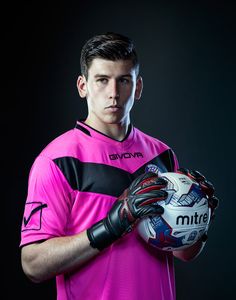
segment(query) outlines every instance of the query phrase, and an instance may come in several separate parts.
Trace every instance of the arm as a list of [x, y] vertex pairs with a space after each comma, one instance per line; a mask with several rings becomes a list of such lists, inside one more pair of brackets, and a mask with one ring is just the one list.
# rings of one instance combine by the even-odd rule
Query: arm
[[23, 270], [30, 279], [35, 282], [40, 282], [51, 278], [59, 274], [67, 272], [72, 271], [91, 259], [96, 256], [99, 252], [98, 250], [91, 247], [86, 233], [85, 231], [81, 233], [74, 236], [63, 237], [53, 238], [40, 243], [35, 243], [24, 246], [21, 251], [21, 259]]
[[132, 183], [115, 202], [105, 218], [94, 224], [85, 231], [77, 235], [72, 236], [52, 238], [41, 243], [35, 243], [22, 247], [22, 266], [25, 273], [33, 282], [40, 282], [46, 280], [60, 274], [72, 271], [76, 269], [97, 255], [102, 250], [110, 245], [125, 234], [131, 231], [133, 227], [142, 216], [161, 213], [163, 212], [163, 208], [156, 204], [153, 204], [167, 197], [167, 192], [160, 190], [167, 184], [166, 181], [152, 173], [145, 173], [136, 178]]

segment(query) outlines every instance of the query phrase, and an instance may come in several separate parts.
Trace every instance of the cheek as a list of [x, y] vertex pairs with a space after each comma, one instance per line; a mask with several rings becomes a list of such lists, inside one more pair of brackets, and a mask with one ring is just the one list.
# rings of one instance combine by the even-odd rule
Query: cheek
[[130, 97], [134, 96], [135, 92], [135, 86], [136, 85], [132, 84], [128, 86], [127, 85], [126, 92], [126, 93], [130, 95]]
[[100, 97], [98, 93], [92, 93], [94, 94], [90, 93], [87, 98], [87, 104], [90, 110], [96, 110], [100, 109], [100, 108], [102, 105], [101, 100], [100, 102], [101, 96]]
[[133, 100], [135, 93], [135, 88], [134, 90], [133, 86], [128, 86], [127, 88], [123, 89], [123, 98], [127, 101], [131, 101], [132, 98]]
[[132, 108], [134, 104], [134, 102], [133, 98], [129, 98], [129, 100], [125, 102], [125, 106], [124, 104], [125, 110], [127, 112], [129, 112]]
[[104, 94], [104, 87], [103, 89], [99, 87], [95, 87], [91, 88], [88, 92], [88, 96], [89, 94], [90, 98], [94, 99], [98, 99], [98, 98], [103, 96]]

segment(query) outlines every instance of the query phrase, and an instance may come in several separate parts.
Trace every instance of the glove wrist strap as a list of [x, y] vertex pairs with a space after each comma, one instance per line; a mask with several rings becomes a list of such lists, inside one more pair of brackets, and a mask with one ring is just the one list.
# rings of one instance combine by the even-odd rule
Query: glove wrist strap
[[94, 248], [96, 248], [101, 251], [102, 250], [107, 247], [111, 245], [114, 241], [118, 239], [118, 237], [111, 232], [108, 228], [106, 223], [106, 219], [102, 219], [102, 220], [96, 223], [90, 227], [87, 231], [87, 235], [90, 242], [90, 245]]

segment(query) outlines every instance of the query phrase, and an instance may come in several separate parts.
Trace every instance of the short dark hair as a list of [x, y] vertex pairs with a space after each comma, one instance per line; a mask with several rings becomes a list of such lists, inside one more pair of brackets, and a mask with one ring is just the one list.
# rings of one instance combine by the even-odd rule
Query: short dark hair
[[81, 73], [88, 79], [88, 71], [94, 58], [100, 58], [114, 61], [121, 60], [131, 60], [135, 69], [136, 69], [136, 74], [140, 73], [139, 72], [139, 64], [137, 54], [132, 40], [126, 36], [116, 33], [110, 32], [105, 33], [97, 35], [89, 39], [84, 45], [81, 52], [80, 62], [81, 68]]

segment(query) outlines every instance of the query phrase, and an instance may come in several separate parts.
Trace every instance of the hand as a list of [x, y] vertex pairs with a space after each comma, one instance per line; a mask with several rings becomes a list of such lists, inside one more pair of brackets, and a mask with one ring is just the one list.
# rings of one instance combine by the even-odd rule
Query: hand
[[136, 178], [117, 200], [113, 205], [106, 218], [103, 219], [95, 224], [87, 230], [87, 234], [90, 241], [91, 246], [100, 250], [101, 250], [110, 245], [116, 240], [126, 233], [131, 231], [133, 227], [139, 219], [145, 216], [161, 214], [165, 211], [163, 208], [157, 204], [158, 201], [167, 199], [168, 193], [162, 189], [168, 184], [164, 178], [160, 178], [154, 173], [149, 172], [143, 174]]
[[193, 170], [189, 170], [185, 168], [180, 168], [176, 171], [179, 173], [185, 174], [186, 175], [197, 182], [198, 182], [201, 188], [206, 195], [208, 200], [208, 204], [211, 210], [211, 220], [213, 220], [215, 216], [215, 209], [218, 207], [219, 203], [219, 199], [214, 195], [215, 190], [213, 184], [210, 182], [206, 180], [205, 176], [200, 173], [199, 171]]

